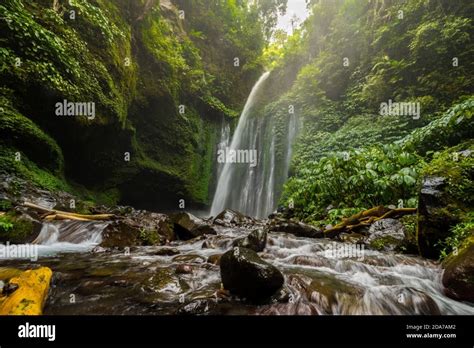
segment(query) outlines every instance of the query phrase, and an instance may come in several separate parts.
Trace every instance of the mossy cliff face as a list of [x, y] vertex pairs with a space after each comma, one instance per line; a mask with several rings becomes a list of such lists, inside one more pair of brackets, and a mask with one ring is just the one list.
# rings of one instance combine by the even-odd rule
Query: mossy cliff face
[[[48, 189], [70, 189], [70, 183], [74, 182], [102, 193], [111, 192], [121, 202], [151, 209], [177, 209], [179, 199], [185, 199], [187, 206], [206, 206], [218, 135], [223, 119], [231, 120], [241, 106], [228, 98], [226, 106], [215, 92], [217, 83], [205, 70], [206, 48], [214, 43], [200, 39], [199, 47], [195, 44], [196, 38], [188, 35], [191, 25], [179, 17], [178, 8], [169, 1], [106, 1], [98, 0], [76, 1], [47, 0], [33, 1], [7, 0], [0, 5], [0, 29], [4, 38], [0, 52], [0, 113], [0, 170], [25, 177]], [[56, 103], [65, 101], [77, 103], [94, 103], [95, 115], [58, 116]], [[247, 65], [241, 67], [250, 77], [238, 89], [244, 95], [250, 90], [253, 76], [259, 73], [260, 67], [249, 57]], [[228, 71], [233, 62], [221, 58], [213, 71]], [[237, 48], [232, 46], [222, 50], [222, 58]], [[185, 15], [193, 17], [191, 8]]]

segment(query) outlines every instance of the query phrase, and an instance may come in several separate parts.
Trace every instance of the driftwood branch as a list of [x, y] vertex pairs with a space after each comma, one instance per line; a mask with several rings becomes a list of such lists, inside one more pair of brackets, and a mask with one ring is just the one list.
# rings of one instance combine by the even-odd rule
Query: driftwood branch
[[413, 214], [417, 212], [417, 208], [400, 208], [392, 209], [386, 208], [382, 206], [378, 206], [355, 214], [350, 217], [345, 219], [341, 222], [333, 227], [325, 230], [324, 232], [326, 236], [332, 238], [345, 231], [350, 232], [360, 227], [367, 226], [379, 220], [390, 217], [396, 217], [400, 216]]
[[41, 218], [47, 221], [58, 220], [65, 220], [90, 221], [105, 220], [109, 220], [115, 216], [112, 214], [80, 214], [69, 212], [57, 210], [49, 209], [26, 201], [23, 205], [24, 206], [42, 213]]

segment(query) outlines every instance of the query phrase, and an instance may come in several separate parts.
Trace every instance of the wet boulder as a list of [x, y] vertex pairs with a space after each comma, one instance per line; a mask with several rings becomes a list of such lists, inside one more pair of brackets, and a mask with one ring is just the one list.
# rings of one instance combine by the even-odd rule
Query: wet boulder
[[284, 220], [275, 220], [270, 224], [269, 231], [274, 232], [283, 232], [293, 234], [300, 237], [319, 238], [325, 237], [323, 231], [317, 228], [301, 222], [296, 222]]
[[304, 287], [308, 299], [312, 302], [317, 303], [320, 309], [324, 311], [325, 314], [333, 314], [333, 308], [337, 308], [338, 302], [343, 302], [354, 303], [363, 296], [364, 290], [356, 285], [337, 278], [331, 275], [322, 274], [315, 275], [310, 284]]
[[220, 260], [222, 256], [222, 254], [213, 254], [208, 257], [206, 262], [210, 264], [217, 265], [221, 264], [220, 263]]
[[401, 247], [405, 239], [405, 229], [402, 223], [395, 219], [387, 218], [376, 221], [370, 227], [369, 232], [369, 236], [366, 238], [365, 243], [372, 248], [377, 250], [384, 251], [395, 251]]
[[103, 247], [126, 247], [146, 245], [161, 245], [176, 238], [173, 230], [171, 221], [167, 215], [145, 211], [140, 211], [134, 210], [130, 213], [111, 222], [104, 230], [102, 234], [102, 241], [100, 245]]
[[456, 300], [474, 302], [474, 237], [472, 236], [465, 241], [463, 245], [457, 253], [457, 255], [452, 254], [442, 263], [445, 268], [443, 275], [442, 282], [445, 287], [445, 291], [446, 295]]
[[474, 177], [474, 145], [473, 141], [467, 141], [437, 154], [433, 160], [424, 168], [422, 175], [422, 185], [419, 195], [417, 237], [418, 247], [422, 256], [437, 259], [443, 247], [443, 243], [452, 233], [452, 227], [469, 219], [468, 215], [474, 208], [474, 187], [472, 178]]
[[266, 245], [267, 235], [267, 231], [262, 228], [258, 228], [253, 231], [246, 237], [237, 239], [233, 242], [233, 246], [241, 247], [250, 249], [256, 251], [254, 252], [259, 252], [263, 251]]
[[172, 220], [174, 225], [174, 229], [178, 237], [183, 240], [187, 240], [191, 239], [205, 235], [216, 235], [216, 230], [209, 223], [191, 214], [186, 212], [183, 212], [172, 215]]
[[192, 274], [193, 272], [193, 268], [191, 265], [183, 264], [178, 264], [175, 271], [176, 274]]
[[181, 254], [183, 255], [178, 255], [172, 258], [172, 261], [175, 262], [196, 263], [197, 264], [204, 263], [208, 260], [203, 256], [196, 254]]
[[11, 228], [4, 230], [3, 233], [0, 233], [0, 243], [21, 244], [27, 243], [31, 243], [39, 234], [43, 225], [41, 221], [23, 212], [19, 211], [13, 211], [3, 216], [12, 224]]
[[254, 224], [255, 222], [253, 219], [237, 211], [235, 211], [230, 209], [226, 209], [220, 213], [214, 218], [213, 223], [220, 225], [229, 227], [236, 226], [244, 226]]
[[456, 213], [449, 207], [456, 207], [450, 202], [451, 198], [447, 192], [447, 179], [443, 177], [436, 177], [428, 176], [423, 179], [421, 190], [419, 194], [418, 217], [418, 232], [417, 236], [419, 249], [423, 257], [437, 258], [439, 254], [439, 248], [437, 245], [440, 240], [444, 240], [448, 237], [450, 228], [459, 222], [459, 218]]
[[224, 288], [233, 294], [254, 301], [262, 300], [270, 297], [281, 288], [284, 283], [284, 278], [281, 272], [277, 268], [261, 259], [256, 252], [250, 249], [240, 247], [236, 247], [226, 252], [221, 258], [220, 265], [221, 277]]
[[159, 249], [155, 250], [151, 253], [152, 255], [161, 256], [172, 256], [180, 254], [180, 252], [177, 248], [159, 247]]

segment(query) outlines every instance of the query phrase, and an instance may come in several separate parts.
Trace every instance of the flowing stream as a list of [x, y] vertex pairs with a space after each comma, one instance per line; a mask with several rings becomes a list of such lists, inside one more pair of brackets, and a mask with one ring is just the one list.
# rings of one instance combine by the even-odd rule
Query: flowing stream
[[38, 237], [34, 240], [32, 244], [36, 245], [38, 249], [38, 256], [53, 255], [60, 252], [83, 252], [90, 251], [102, 241], [102, 233], [104, 229], [108, 224], [107, 222], [93, 222], [71, 221], [61, 221], [53, 223], [44, 223]]
[[39, 261], [19, 260], [4, 260], [2, 264], [26, 269], [40, 265], [51, 267], [54, 271], [50, 295], [45, 308], [45, 314], [178, 314], [182, 313], [203, 314], [396, 314], [474, 314], [474, 308], [472, 304], [458, 302], [444, 296], [441, 281], [442, 270], [438, 264], [418, 257], [366, 250], [362, 255], [340, 258], [327, 252], [328, 248], [346, 245], [325, 239], [302, 238], [283, 233], [269, 233], [267, 246], [261, 254], [262, 258], [279, 268], [285, 276], [286, 298], [257, 305], [250, 304], [235, 298], [218, 296], [220, 287], [220, 267], [211, 262], [215, 255], [221, 254], [230, 248], [234, 239], [248, 234], [252, 228], [215, 226], [219, 234], [189, 241], [176, 241], [170, 246], [134, 247], [129, 251], [93, 251], [71, 252], [69, 247], [63, 247], [60, 253], [60, 243], [68, 243], [90, 247], [101, 235], [91, 231], [89, 223], [64, 221], [52, 229], [47, 223], [40, 236], [44, 247], [56, 246], [56, 253], [48, 256], [40, 256]]

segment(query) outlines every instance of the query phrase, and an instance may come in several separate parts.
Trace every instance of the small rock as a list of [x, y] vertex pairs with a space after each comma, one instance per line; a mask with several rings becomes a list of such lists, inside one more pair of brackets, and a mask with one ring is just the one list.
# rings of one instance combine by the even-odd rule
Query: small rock
[[193, 269], [192, 266], [184, 264], [179, 264], [181, 265], [178, 265], [175, 271], [176, 274], [191, 274], [193, 273]]
[[250, 249], [256, 251], [254, 252], [259, 252], [263, 251], [266, 245], [267, 233], [265, 229], [260, 228], [253, 231], [246, 237], [238, 239], [233, 242], [233, 246], [236, 246]]
[[312, 302], [317, 303], [324, 312], [328, 314], [332, 314], [333, 308], [338, 304], [338, 299], [343, 298], [352, 302], [363, 296], [364, 290], [353, 284], [348, 283], [333, 276], [328, 276], [324, 274], [320, 274], [312, 280], [310, 284], [305, 287], [307, 298]]
[[251, 224], [254, 222], [252, 218], [246, 216], [239, 212], [230, 209], [226, 209], [216, 216], [213, 222], [216, 224], [227, 226], [242, 226], [247, 224]]
[[160, 256], [172, 256], [180, 254], [180, 251], [176, 248], [160, 248], [152, 253], [153, 255]]
[[187, 240], [202, 236], [207, 234], [211, 234], [213, 235], [217, 234], [213, 226], [191, 214], [186, 212], [180, 212], [182, 213], [175, 214], [172, 218], [174, 225], [174, 229], [176, 233], [180, 239]]
[[91, 251], [91, 253], [101, 253], [110, 251], [110, 249], [99, 246], [94, 247]]
[[240, 247], [235, 247], [224, 254], [221, 259], [220, 264], [221, 277], [224, 288], [236, 295], [255, 301], [261, 300], [269, 297], [282, 287], [285, 278], [277, 268], [261, 259], [255, 251]]
[[3, 285], [2, 294], [7, 296], [11, 294], [16, 291], [19, 287], [18, 284], [12, 283], [7, 283], [4, 287]]
[[206, 314], [215, 306], [215, 302], [211, 300], [207, 299], [196, 299], [191, 302], [184, 304], [177, 309], [176, 314], [179, 315], [201, 315]]
[[365, 243], [374, 249], [378, 250], [389, 251], [393, 251], [402, 245], [405, 238], [405, 230], [403, 224], [395, 219], [387, 218], [379, 220], [372, 224], [369, 230], [369, 237], [365, 239]]
[[206, 262], [206, 258], [202, 257], [204, 256], [193, 254], [184, 254], [182, 255], [178, 255], [172, 258], [172, 261], [174, 262], [178, 262], [197, 263], [202, 263]]
[[336, 238], [342, 242], [357, 244], [361, 243], [364, 240], [365, 236], [361, 234], [357, 233], [342, 233]]
[[315, 227], [305, 224], [301, 222], [283, 221], [276, 221], [274, 224], [270, 225], [270, 231], [275, 232], [281, 232], [290, 233], [300, 237], [319, 238], [325, 237], [323, 231]]
[[204, 249], [211, 249], [215, 248], [215, 247], [211, 241], [207, 240], [205, 240], [202, 244], [201, 248]]
[[207, 263], [214, 264], [214, 265], [218, 265], [220, 264], [220, 260], [222, 256], [222, 254], [212, 254], [214, 255], [210, 255], [207, 259]]

